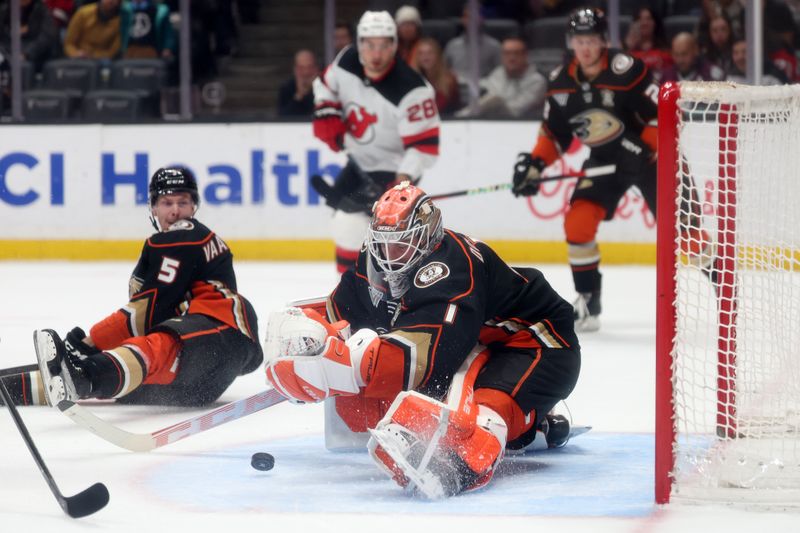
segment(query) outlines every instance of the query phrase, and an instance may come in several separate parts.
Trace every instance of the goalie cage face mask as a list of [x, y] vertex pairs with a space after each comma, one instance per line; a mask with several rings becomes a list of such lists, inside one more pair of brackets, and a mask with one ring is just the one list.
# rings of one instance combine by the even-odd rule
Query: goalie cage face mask
[[443, 230], [441, 212], [422, 190], [404, 181], [384, 193], [376, 203], [368, 232], [367, 243], [370, 259], [367, 270], [370, 284], [374, 295], [376, 290], [385, 298], [399, 299], [408, 290], [410, 275], [443, 239]]

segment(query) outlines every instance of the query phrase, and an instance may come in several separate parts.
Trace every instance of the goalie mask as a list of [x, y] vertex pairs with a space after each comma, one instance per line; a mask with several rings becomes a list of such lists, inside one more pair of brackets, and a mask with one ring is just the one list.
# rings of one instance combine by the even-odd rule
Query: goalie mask
[[157, 231], [162, 231], [153, 212], [154, 208], [159, 197], [165, 195], [181, 193], [188, 193], [194, 205], [194, 212], [196, 212], [200, 202], [197, 181], [190, 169], [183, 167], [163, 167], [156, 170], [151, 179], [148, 191], [149, 195], [150, 217], [151, 222]]
[[374, 206], [372, 219], [368, 231], [367, 243], [370, 259], [368, 263], [368, 276], [373, 294], [380, 293], [383, 298], [398, 299], [409, 289], [411, 275], [422, 262], [439, 244], [443, 237], [443, 231], [441, 212], [422, 190], [405, 181], [384, 193]]

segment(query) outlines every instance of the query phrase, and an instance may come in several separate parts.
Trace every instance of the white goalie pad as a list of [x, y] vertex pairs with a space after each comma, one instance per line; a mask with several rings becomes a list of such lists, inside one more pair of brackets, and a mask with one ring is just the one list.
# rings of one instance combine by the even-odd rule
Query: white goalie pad
[[328, 335], [324, 326], [318, 322], [307, 317], [300, 308], [290, 307], [280, 311], [269, 313], [264, 346], [264, 355], [266, 360], [272, 360], [280, 357], [311, 356], [319, 354], [323, 349]]

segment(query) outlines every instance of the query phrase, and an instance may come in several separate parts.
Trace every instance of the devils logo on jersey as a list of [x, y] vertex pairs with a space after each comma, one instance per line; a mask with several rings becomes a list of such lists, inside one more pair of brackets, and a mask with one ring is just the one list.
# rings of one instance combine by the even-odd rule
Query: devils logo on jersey
[[621, 120], [609, 112], [602, 109], [593, 108], [582, 112], [572, 117], [569, 121], [573, 131], [580, 139], [584, 143], [590, 147], [602, 145], [607, 143], [617, 138], [624, 132], [625, 128]]
[[369, 113], [363, 106], [353, 103], [347, 106], [345, 112], [346, 124], [348, 132], [358, 143], [365, 144], [371, 142], [374, 138], [375, 134], [374, 130], [371, 126], [376, 123], [378, 119], [377, 114]]

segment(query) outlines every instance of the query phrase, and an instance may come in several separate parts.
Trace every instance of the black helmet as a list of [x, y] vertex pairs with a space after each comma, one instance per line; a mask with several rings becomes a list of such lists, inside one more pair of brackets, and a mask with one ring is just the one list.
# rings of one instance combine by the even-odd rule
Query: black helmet
[[196, 206], [199, 205], [199, 198], [197, 181], [194, 175], [188, 168], [182, 167], [164, 167], [158, 169], [153, 175], [150, 181], [149, 188], [149, 203], [153, 207], [159, 196], [170, 194], [185, 192], [189, 193]]
[[598, 8], [585, 7], [574, 10], [569, 16], [567, 32], [568, 37], [579, 35], [586, 35], [599, 34], [605, 38], [608, 28], [607, 20], [603, 11]]

